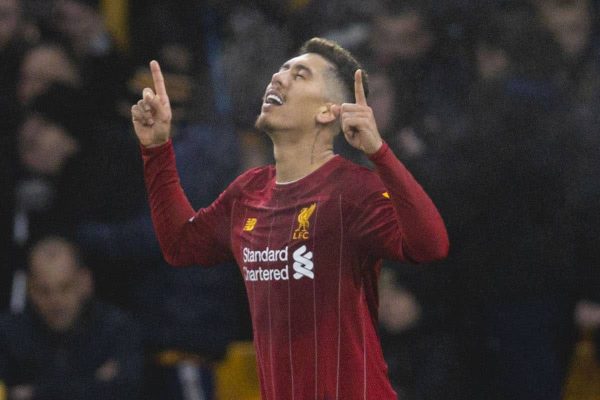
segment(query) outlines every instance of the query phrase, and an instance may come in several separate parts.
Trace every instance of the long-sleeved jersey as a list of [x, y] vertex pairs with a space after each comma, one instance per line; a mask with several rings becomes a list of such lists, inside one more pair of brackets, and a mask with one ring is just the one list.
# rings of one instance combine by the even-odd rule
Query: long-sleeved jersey
[[311, 174], [293, 183], [278, 184], [275, 179], [275, 167], [268, 166], [250, 170], [239, 177], [208, 207], [194, 212], [180, 187], [171, 144], [166, 144], [157, 148], [143, 149], [145, 176], [154, 224], [165, 259], [173, 265], [199, 264], [208, 265], [235, 259], [244, 278], [252, 317], [254, 340], [263, 400], [397, 399], [389, 381], [376, 330], [378, 301], [377, 282], [382, 257], [415, 262], [433, 261], [444, 257], [448, 250], [448, 239], [443, 221], [429, 197], [385, 144], [372, 157], [377, 173], [336, 156]]

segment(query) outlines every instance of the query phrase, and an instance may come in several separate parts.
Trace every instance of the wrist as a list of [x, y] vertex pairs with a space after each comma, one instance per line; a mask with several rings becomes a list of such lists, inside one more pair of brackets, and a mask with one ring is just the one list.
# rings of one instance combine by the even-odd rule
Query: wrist
[[167, 142], [145, 145], [141, 143], [140, 142], [140, 147], [142, 151], [142, 154], [150, 155], [162, 153], [163, 149], [164, 149], [170, 145], [171, 141], [171, 139], [170, 139], [166, 141]]
[[368, 153], [368, 157], [371, 161], [375, 162], [384, 156], [387, 152], [389, 148], [389, 147], [386, 142], [382, 140], [380, 147], [373, 153], [369, 154]]
[[164, 145], [169, 142], [169, 140], [165, 140], [167, 141], [164, 141], [156, 143], [144, 144], [142, 142], [142, 146], [147, 149], [150, 149], [160, 147]]
[[380, 151], [383, 145], [383, 141], [382, 139], [378, 139], [380, 140], [373, 145], [374, 146], [369, 146], [369, 148], [365, 148], [364, 151], [367, 156], [370, 157], [374, 155]]

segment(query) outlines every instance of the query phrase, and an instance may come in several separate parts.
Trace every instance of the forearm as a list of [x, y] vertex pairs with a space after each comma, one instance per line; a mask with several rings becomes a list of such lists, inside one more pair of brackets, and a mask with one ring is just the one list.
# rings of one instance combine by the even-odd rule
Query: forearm
[[222, 227], [228, 227], [228, 211], [227, 207], [218, 202], [220, 198], [208, 207], [195, 212], [184, 193], [180, 183], [176, 168], [174, 151], [170, 141], [160, 146], [152, 148], [142, 148], [145, 180], [153, 225], [165, 260], [172, 265], [179, 266], [198, 264], [205, 266], [210, 266], [232, 259], [227, 242], [228, 238], [227, 232]]
[[406, 168], [396, 157], [385, 142], [378, 151], [369, 157], [376, 167], [378, 173], [384, 185], [388, 191], [395, 210], [402, 235], [403, 253], [411, 260], [415, 262], [425, 262], [438, 260], [446, 257], [449, 249], [449, 241], [444, 222], [436, 207], [420, 185]]
[[186, 244], [182, 241], [184, 226], [194, 216], [194, 212], [181, 187], [175, 164], [175, 156], [170, 141], [162, 146], [151, 148], [142, 148], [145, 181], [153, 224], [161, 249], [166, 260], [171, 264], [180, 265], [189, 262], [182, 250]]

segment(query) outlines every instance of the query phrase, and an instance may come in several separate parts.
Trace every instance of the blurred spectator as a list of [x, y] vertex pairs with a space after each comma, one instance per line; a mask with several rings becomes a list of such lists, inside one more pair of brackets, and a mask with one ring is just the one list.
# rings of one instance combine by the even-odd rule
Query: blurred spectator
[[569, 197], [575, 224], [575, 266], [578, 272], [578, 297], [600, 303], [600, 280], [597, 273], [597, 268], [600, 263], [600, 190], [597, 183], [600, 178], [600, 137], [597, 130], [600, 124], [600, 47], [595, 36], [598, 32], [594, 24], [595, 20], [594, 6], [592, 2], [587, 0], [577, 0], [569, 2], [562, 2], [554, 0], [535, 1], [539, 17], [543, 25], [553, 35], [560, 47], [564, 84], [569, 102], [567, 106], [570, 122], [577, 132], [574, 140], [578, 145], [576, 157], [576, 172], [571, 180]]
[[18, 153], [21, 170], [17, 182], [17, 216], [15, 220], [15, 241], [20, 244], [24, 244], [29, 240], [35, 240], [49, 232], [65, 230], [87, 211], [89, 204], [85, 204], [90, 197], [86, 191], [91, 186], [84, 183], [89, 177], [89, 155], [92, 133], [87, 121], [82, 119], [90, 116], [86, 103], [76, 89], [60, 85], [54, 85], [33, 100], [18, 132]]
[[49, 28], [52, 34], [65, 41], [77, 62], [82, 80], [82, 89], [90, 100], [94, 102], [96, 113], [112, 116], [117, 112], [119, 103], [126, 95], [126, 82], [131, 72], [130, 63], [124, 54], [120, 52], [107, 28], [99, 8], [99, 0], [56, 0]]
[[46, 91], [52, 83], [61, 83], [68, 86], [80, 88], [82, 79], [77, 63], [71, 56], [66, 48], [62, 45], [56, 42], [54, 43], [50, 42], [46, 43], [42, 42], [31, 48], [24, 55], [17, 82], [17, 94], [19, 102], [22, 106], [26, 106], [30, 104], [33, 99]]
[[[134, 311], [144, 327], [148, 364], [143, 397], [147, 399], [184, 399], [192, 393], [206, 399], [214, 398], [214, 363], [224, 356], [228, 345], [234, 339], [248, 338], [247, 317], [243, 315], [246, 302], [237, 266], [230, 264], [208, 269], [199, 266], [182, 270], [172, 268], [163, 261], [154, 234], [149, 212], [144, 201], [139, 201], [137, 210], [116, 221], [94, 221], [78, 226], [78, 237], [84, 248], [112, 264], [116, 260], [127, 260], [126, 265], [139, 264], [140, 272], [126, 287], [129, 296], [128, 307]], [[161, 63], [173, 110], [172, 138], [182, 186], [194, 207], [207, 207], [239, 170], [238, 141], [229, 115], [214, 112], [205, 119], [193, 113], [198, 101], [204, 103], [212, 99], [199, 99], [194, 87], [195, 73], [200, 69], [186, 41], [169, 41], [162, 45], [156, 45], [155, 58]], [[144, 88], [153, 84], [146, 62], [137, 71], [129, 86], [138, 96]]]
[[[96, 115], [95, 110], [79, 90], [55, 83], [31, 101], [18, 132], [18, 172], [16, 176], [15, 209], [12, 238], [15, 248], [10, 265], [15, 270], [23, 266], [23, 256], [20, 252], [28, 242], [35, 240], [49, 232], [62, 232], [67, 234], [73, 231], [77, 225], [89, 220], [111, 221], [118, 218], [139, 204], [143, 196], [141, 178], [138, 187], [130, 174], [138, 163], [134, 163], [137, 149], [127, 135], [105, 123]], [[98, 265], [99, 294], [106, 299], [105, 293], [115, 290], [115, 282], [105, 285], [110, 279], [111, 264]], [[96, 268], [96, 264], [92, 262], [90, 267]], [[97, 148], [106, 150], [98, 153]]]
[[580, 338], [576, 344], [570, 364], [568, 376], [565, 385], [563, 393], [563, 400], [593, 400], [600, 395], [600, 303], [596, 303], [588, 301], [582, 301], [577, 304], [575, 315], [575, 319], [580, 332]]
[[[447, 223], [460, 218], [461, 208], [451, 197], [454, 192], [446, 188], [453, 172], [444, 163], [454, 144], [464, 135], [465, 106], [464, 95], [469, 82], [468, 71], [464, 61], [442, 52], [440, 33], [434, 29], [429, 10], [423, 2], [389, 3], [375, 14], [370, 42], [373, 47], [369, 102], [374, 112], [380, 132], [396, 153], [432, 196]], [[451, 257], [445, 262], [416, 269], [412, 266], [389, 262], [385, 263], [387, 279], [382, 282], [380, 315], [382, 344], [390, 369], [390, 375], [403, 399], [463, 399], [463, 372], [457, 331], [460, 326], [456, 281], [453, 277], [456, 268]], [[401, 326], [397, 325], [403, 312], [405, 319], [412, 314], [412, 321]]]
[[28, 288], [29, 306], [23, 314], [4, 315], [0, 321], [0, 379], [7, 387], [9, 400], [51, 399], [56, 400], [96, 399], [134, 399], [138, 393], [142, 368], [142, 351], [139, 332], [133, 322], [118, 310], [93, 300], [93, 280], [90, 272], [85, 266], [78, 251], [71, 242], [59, 237], [46, 237], [34, 245], [29, 253]]
[[479, 79], [469, 96], [470, 134], [454, 146], [457, 155], [448, 166], [451, 171], [462, 171], [454, 191], [459, 191], [465, 213], [454, 234], [454, 253], [462, 272], [461, 279], [466, 288], [464, 302], [469, 329], [466, 333], [473, 376], [482, 385], [473, 396], [492, 399], [559, 399], [573, 338], [572, 314], [574, 285], [572, 221], [568, 217], [567, 201], [574, 160], [574, 128], [569, 123], [564, 89], [560, 84], [559, 50], [552, 37], [537, 24], [533, 9], [517, 3], [495, 12], [482, 24], [477, 47]]
[[386, 96], [384, 108], [378, 115], [384, 122], [382, 133], [397, 154], [420, 179], [419, 171], [429, 169], [424, 165], [434, 160], [437, 152], [446, 150], [456, 138], [464, 134], [461, 117], [464, 113], [464, 100], [470, 81], [467, 65], [464, 60], [443, 50], [441, 33], [435, 29], [430, 10], [423, 2], [415, 1], [391, 2], [375, 14], [370, 42], [372, 46], [373, 69], [382, 88], [378, 92]]
[[439, 281], [447, 278], [448, 272], [443, 265], [436, 271], [434, 266], [425, 266], [426, 270], [408, 271], [415, 266], [401, 267], [388, 263], [382, 271], [380, 290], [380, 334], [390, 377], [401, 399], [411, 400], [440, 399], [469, 399], [464, 392], [465, 373], [460, 356], [459, 342], [457, 338], [458, 321], [456, 308], [452, 303], [447, 289]]
[[597, 183], [600, 178], [600, 137], [597, 130], [600, 125], [600, 49], [597, 40], [597, 5], [585, 0], [578, 0], [573, 2], [543, 1], [535, 2], [539, 17], [543, 24], [552, 34], [560, 46], [564, 85], [568, 91], [570, 122], [577, 132], [574, 141], [578, 144], [575, 172], [571, 180], [569, 198], [574, 223], [575, 245], [574, 264], [577, 274], [575, 319], [577, 328], [577, 340], [570, 363], [569, 373], [564, 391], [564, 398], [568, 400], [598, 397], [600, 386], [595, 384], [600, 379], [600, 332], [599, 328], [600, 305], [600, 281], [597, 269], [600, 264], [600, 189]]
[[[134, 180], [140, 166], [137, 160], [137, 145], [128, 134], [129, 121], [116, 118], [115, 110], [109, 111], [98, 106], [99, 97], [114, 99], [114, 93], [106, 94], [94, 93], [87, 82], [91, 79], [96, 84], [105, 84], [90, 76], [74, 52], [55, 37], [44, 31], [44, 40], [25, 53], [17, 86], [17, 94], [25, 113], [19, 134], [19, 158], [17, 162], [15, 211], [13, 240], [19, 248], [45, 230], [73, 230], [75, 222], [82, 223], [88, 220], [109, 220], [118, 219], [143, 197], [143, 181], [138, 177], [137, 187]], [[97, 275], [99, 292], [103, 298], [117, 286], [109, 264], [102, 264], [103, 273]], [[14, 256], [12, 262], [13, 268], [18, 267], [21, 257]], [[49, 18], [53, 9], [46, 6]], [[86, 10], [88, 14], [93, 14], [93, 10]], [[96, 18], [87, 14], [87, 18]]]
[[21, 18], [22, 12], [20, 0], [0, 0], [0, 185], [4, 189], [0, 197], [0, 311], [5, 309], [8, 304], [8, 297], [10, 281], [10, 273], [8, 268], [12, 220], [14, 200], [13, 196], [15, 153], [15, 132], [19, 117], [19, 110], [16, 98], [16, 88], [15, 84], [21, 60], [27, 44], [20, 35]]
[[593, 6], [591, 0], [575, 0], [571, 1], [549, 0], [533, 0], [542, 23], [552, 34], [557, 43], [560, 47], [563, 58], [574, 66], [581, 62], [592, 45], [593, 22], [594, 22]]
[[32, 100], [30, 111], [26, 112], [17, 133], [17, 157], [14, 192], [14, 215], [11, 221], [11, 248], [9, 254], [10, 262], [7, 266], [11, 276], [10, 305], [11, 311], [21, 311], [26, 303], [24, 285], [25, 279], [23, 271], [26, 265], [26, 247], [29, 242], [39, 239], [49, 233], [68, 229], [74, 220], [74, 215], [84, 208], [79, 196], [71, 197], [72, 193], [84, 193], [75, 176], [86, 176], [86, 171], [80, 169], [84, 147], [78, 135], [85, 132], [83, 128], [73, 116], [79, 114], [83, 103], [75, 89], [62, 86], [54, 86], [46, 93]]

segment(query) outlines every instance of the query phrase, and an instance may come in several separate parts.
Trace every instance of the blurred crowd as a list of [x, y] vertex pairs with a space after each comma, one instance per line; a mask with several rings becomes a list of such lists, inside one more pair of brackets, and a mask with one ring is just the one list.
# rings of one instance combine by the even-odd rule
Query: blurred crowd
[[[600, 0], [246, 0], [0, 0], [0, 312], [0, 399], [216, 399], [214, 367], [233, 342], [252, 339], [243, 285], [236, 265], [173, 270], [161, 258], [146, 203], [139, 148], [131, 127], [129, 110], [151, 80], [147, 62], [156, 58], [161, 64], [174, 113], [173, 141], [182, 185], [195, 209], [210, 204], [234, 177], [247, 168], [273, 162], [269, 142], [253, 128], [270, 75], [308, 39], [316, 35], [333, 39], [353, 52], [369, 72], [371, 92], [368, 102], [374, 111], [381, 134], [437, 204], [447, 224], [452, 246], [451, 256], [443, 262], [421, 266], [384, 262], [380, 290], [380, 332], [389, 372], [400, 399], [583, 400], [600, 398], [600, 221]], [[339, 139], [337, 152], [367, 166], [368, 161]]]

